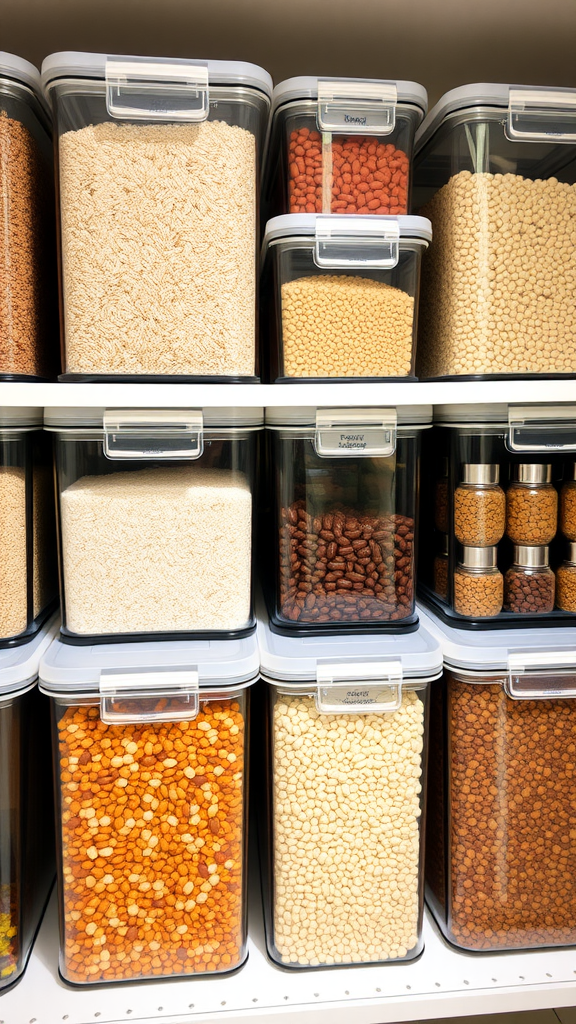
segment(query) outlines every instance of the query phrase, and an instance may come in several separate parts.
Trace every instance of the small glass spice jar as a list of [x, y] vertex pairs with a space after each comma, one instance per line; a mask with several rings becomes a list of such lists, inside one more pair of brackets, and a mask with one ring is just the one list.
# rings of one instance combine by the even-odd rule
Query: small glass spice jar
[[474, 618], [483, 618], [498, 615], [502, 608], [503, 598], [503, 577], [497, 567], [497, 546], [485, 547], [465, 546], [462, 550], [462, 555], [454, 573], [454, 610], [461, 615]]
[[576, 542], [569, 542], [568, 547], [567, 557], [556, 571], [556, 607], [564, 611], [576, 612]]
[[513, 480], [506, 493], [506, 532], [511, 541], [517, 545], [542, 546], [550, 543], [556, 534], [557, 526], [558, 494], [551, 482], [553, 467], [549, 464], [517, 464], [513, 470]]
[[514, 545], [513, 563], [506, 573], [504, 579], [504, 610], [522, 614], [541, 614], [551, 612], [554, 606], [555, 588], [555, 577], [549, 565], [549, 546], [536, 546]]
[[480, 547], [496, 545], [503, 537], [506, 524], [506, 501], [504, 492], [499, 485], [499, 466], [495, 464], [464, 464], [462, 474], [462, 481], [456, 489], [454, 496], [454, 531], [456, 538], [462, 545]]
[[435, 485], [434, 514], [434, 523], [436, 530], [446, 535], [449, 530], [448, 473], [448, 460], [445, 456], [441, 461], [441, 474], [437, 479]]
[[446, 601], [448, 597], [448, 579], [449, 539], [447, 534], [442, 534], [440, 538], [440, 548], [434, 559], [433, 575], [434, 583], [434, 592]]
[[572, 463], [570, 469], [570, 474], [563, 484], [560, 493], [559, 527], [566, 538], [570, 541], [576, 541], [576, 463]]

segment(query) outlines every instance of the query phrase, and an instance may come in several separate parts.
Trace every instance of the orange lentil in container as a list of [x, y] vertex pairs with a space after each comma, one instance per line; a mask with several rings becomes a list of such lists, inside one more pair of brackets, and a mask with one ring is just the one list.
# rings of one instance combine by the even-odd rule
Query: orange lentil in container
[[84, 983], [227, 971], [239, 965], [243, 957], [244, 720], [237, 700], [201, 700], [198, 716], [192, 722], [107, 724], [100, 719], [98, 706], [84, 705], [67, 708], [58, 723], [62, 827], [64, 950], [63, 972], [68, 981]]
[[[289, 187], [290, 213], [347, 213], [393, 215], [407, 214], [408, 177], [409, 161], [407, 154], [390, 143], [383, 143], [371, 136], [332, 136], [328, 147], [323, 147], [321, 133], [303, 126], [291, 132], [289, 140]], [[323, 189], [331, 191], [330, 207], [324, 202]], [[327, 159], [331, 159], [331, 167], [324, 164]]]

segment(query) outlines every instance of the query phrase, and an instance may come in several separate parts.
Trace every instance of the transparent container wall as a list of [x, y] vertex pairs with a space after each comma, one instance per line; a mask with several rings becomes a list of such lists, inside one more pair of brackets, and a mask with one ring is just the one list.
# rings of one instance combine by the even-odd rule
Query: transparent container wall
[[94, 431], [92, 437], [65, 431], [57, 435], [56, 452], [61, 570], [62, 633], [71, 640], [85, 638], [86, 642], [120, 640], [129, 636], [144, 639], [156, 634], [241, 635], [252, 631], [254, 624], [251, 608], [251, 576], [253, 520], [253, 482], [256, 435], [247, 431], [204, 431], [204, 452], [197, 460], [170, 462], [145, 459], [111, 459], [104, 456], [102, 432]]
[[[553, 611], [542, 610], [550, 605], [550, 588], [554, 589], [553, 580], [540, 587], [532, 575], [532, 591], [523, 611], [514, 612], [503, 609], [496, 614], [484, 614], [491, 604], [488, 590], [479, 599], [465, 580], [463, 605], [470, 599], [470, 615], [456, 609], [454, 575], [465, 551], [455, 533], [465, 528], [470, 531], [466, 539], [470, 542], [476, 529], [480, 541], [493, 522], [491, 503], [476, 506], [480, 513], [476, 515], [473, 506], [462, 501], [463, 466], [467, 464], [497, 465], [499, 469], [499, 486], [506, 494], [505, 533], [497, 543], [497, 566], [503, 577], [511, 567], [515, 558], [511, 531], [517, 543], [540, 546], [549, 543], [549, 566], [555, 572], [566, 557], [567, 542], [560, 529], [558, 494], [563, 482], [573, 474], [574, 456], [537, 452], [512, 453], [507, 447], [508, 425], [435, 427], [431, 431], [425, 432], [422, 463], [421, 512], [419, 523], [419, 596], [446, 622], [460, 628], [507, 628], [511, 626], [526, 627], [544, 624], [573, 625], [575, 620], [573, 613], [560, 610], [556, 604]], [[552, 465], [552, 481], [549, 487], [516, 487], [514, 504], [509, 501], [509, 488], [514, 482], [514, 466], [527, 463]], [[447, 585], [434, 574], [434, 562], [443, 550], [445, 532], [448, 534]], [[527, 530], [524, 534], [515, 534], [513, 527]]]
[[576, 283], [573, 272], [574, 244], [571, 225], [576, 215], [576, 145], [554, 142], [513, 141], [506, 137], [507, 110], [474, 110], [448, 116], [415, 159], [414, 208], [433, 223], [433, 240], [423, 268], [417, 368], [418, 377], [514, 375], [559, 375], [576, 373]]
[[25, 969], [31, 947], [54, 877], [54, 841], [53, 804], [50, 772], [46, 770], [50, 760], [50, 729], [48, 701], [35, 688], [12, 698], [0, 697], [0, 991], [17, 980]]
[[335, 134], [321, 131], [318, 126], [316, 99], [281, 106], [275, 116], [264, 184], [263, 201], [267, 219], [276, 215], [292, 213], [340, 213], [396, 215], [410, 213], [411, 171], [415, 132], [421, 118], [421, 111], [406, 105], [397, 105], [395, 128], [387, 135]]
[[77, 985], [226, 972], [240, 966], [246, 957], [246, 847], [247, 691], [228, 689], [220, 696], [214, 692], [200, 695], [198, 715], [192, 721], [150, 722], [136, 720], [137, 711], [150, 712], [157, 699], [129, 703], [128, 712], [135, 712], [135, 723], [108, 725], [101, 721], [99, 705], [90, 698], [53, 699], [54, 743], [57, 801], [57, 847], [59, 867], [60, 971], [64, 979]]
[[269, 786], [267, 843], [268, 891], [265, 895], [267, 946], [270, 957], [281, 966], [298, 968], [414, 959], [422, 950], [423, 870], [422, 830], [427, 752], [427, 689], [404, 689], [399, 709], [392, 712], [322, 714], [317, 710], [313, 688], [269, 686]]
[[0, 77], [0, 379], [53, 378], [58, 372], [58, 329], [55, 220], [54, 213], [52, 142], [46, 124], [46, 117], [28, 89]]
[[576, 826], [573, 794], [574, 778], [573, 750], [576, 736], [576, 704], [574, 700], [512, 700], [506, 694], [501, 673], [478, 684], [447, 670], [442, 681], [431, 684], [430, 777], [428, 791], [426, 865], [427, 897], [440, 929], [449, 941], [465, 950], [483, 952], [575, 944], [576, 940], [576, 862], [570, 835]]
[[63, 363], [66, 374], [78, 379], [183, 376], [199, 379], [254, 379], [256, 372], [256, 287], [259, 163], [269, 106], [265, 95], [247, 88], [209, 86], [209, 117], [200, 123], [114, 120], [106, 112], [104, 82], [61, 82], [53, 86], [58, 142], [62, 279]]
[[405, 378], [414, 376], [414, 367], [420, 267], [423, 243], [400, 241], [399, 263], [391, 269], [368, 269], [360, 267], [320, 269], [314, 261], [315, 239], [302, 239], [278, 242], [269, 246], [262, 285], [264, 309], [264, 341], [270, 366], [269, 379], [273, 381], [290, 379], [373, 378]]
[[274, 480], [276, 530], [269, 543], [276, 572], [270, 604], [273, 626], [281, 631], [319, 634], [352, 631], [372, 632], [376, 627], [393, 631], [416, 624], [414, 603], [415, 583], [415, 522], [419, 466], [419, 432], [399, 429], [395, 454], [385, 457], [330, 458], [317, 455], [312, 433], [305, 429], [299, 432], [268, 431]]
[[50, 440], [40, 431], [23, 431], [0, 429], [0, 594], [0, 646], [25, 642], [36, 632], [53, 607], [57, 594], [57, 577], [55, 559], [55, 522]]

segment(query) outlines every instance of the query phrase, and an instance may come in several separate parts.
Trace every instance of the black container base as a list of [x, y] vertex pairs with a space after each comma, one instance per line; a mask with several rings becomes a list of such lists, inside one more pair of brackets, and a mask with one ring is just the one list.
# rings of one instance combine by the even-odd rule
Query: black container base
[[468, 374], [457, 374], [426, 377], [418, 378], [424, 382], [466, 382], [495, 381], [502, 380], [506, 381], [555, 380], [572, 380], [576, 379], [576, 372], [572, 373], [526, 373], [522, 374], [512, 373]]
[[311, 383], [309, 384], [332, 383], [412, 383], [419, 381], [417, 376], [388, 376], [384, 377], [360, 376], [344, 376], [316, 377], [306, 376], [302, 377], [286, 376], [278, 376], [273, 383], [294, 384]]
[[82, 647], [109, 644], [155, 642], [165, 642], [211, 640], [215, 641], [241, 639], [252, 635], [256, 628], [256, 621], [253, 617], [249, 625], [240, 629], [227, 631], [223, 630], [207, 630], [174, 632], [166, 632], [119, 634], [81, 635], [70, 632], [64, 625], [60, 631], [60, 638], [62, 642], [69, 645]]
[[101, 383], [134, 383], [207, 384], [219, 384], [226, 383], [249, 384], [260, 383], [260, 378], [256, 376], [238, 376], [212, 375], [208, 376], [194, 375], [114, 374], [97, 374], [63, 373], [58, 376], [58, 382]]
[[55, 382], [54, 377], [36, 375], [34, 374], [22, 374], [8, 373], [0, 371], [0, 382], [45, 383]]
[[474, 619], [464, 617], [457, 614], [439, 598], [425, 588], [420, 588], [418, 594], [418, 599], [424, 606], [432, 611], [443, 623], [454, 628], [473, 631], [538, 628], [543, 626], [548, 627], [576, 627], [576, 614], [556, 610], [552, 612], [538, 615], [521, 615], [505, 611], [500, 612], [498, 616]]
[[311, 624], [288, 623], [270, 615], [270, 628], [273, 633], [289, 637], [312, 637], [354, 635], [389, 634], [409, 633], [414, 632], [418, 629], [419, 621], [416, 615], [392, 622], [367, 624], [363, 623], [345, 622], [326, 623], [321, 625]]
[[36, 636], [42, 627], [58, 607], [58, 599], [55, 599], [41, 612], [31, 625], [30, 629], [25, 632], [14, 637], [4, 639], [0, 639], [0, 649], [5, 649], [18, 647], [28, 643]]

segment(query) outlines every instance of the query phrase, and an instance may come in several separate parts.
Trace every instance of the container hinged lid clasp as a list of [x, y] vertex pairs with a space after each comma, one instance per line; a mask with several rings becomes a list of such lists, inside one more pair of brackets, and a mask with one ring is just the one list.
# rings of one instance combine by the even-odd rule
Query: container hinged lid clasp
[[557, 405], [544, 406], [510, 406], [508, 414], [509, 429], [508, 448], [514, 452], [537, 452], [576, 451], [576, 405]]
[[334, 268], [355, 267], [389, 269], [396, 267], [399, 259], [400, 225], [398, 219], [378, 217], [324, 215], [320, 214], [316, 216], [315, 229], [315, 243], [313, 257], [317, 266], [321, 268]]
[[105, 67], [106, 103], [108, 115], [116, 119], [170, 122], [200, 122], [206, 120], [209, 113], [208, 64], [204, 62], [170, 58], [120, 57], [107, 56]]
[[562, 143], [576, 143], [576, 90], [521, 87], [511, 87], [509, 91], [508, 117], [506, 125], [506, 133], [511, 140]]
[[103, 415], [104, 453], [108, 459], [134, 459], [191, 460], [198, 459], [204, 452], [203, 414], [201, 410], [176, 409], [160, 410], [106, 410]]
[[320, 129], [328, 133], [366, 134], [388, 135], [394, 131], [396, 122], [396, 110], [398, 99], [398, 91], [395, 83], [364, 80], [360, 81], [342, 81], [326, 79], [318, 79], [317, 121]]
[[402, 704], [402, 689], [403, 673], [401, 661], [376, 661], [366, 660], [357, 662], [343, 662], [335, 663], [318, 661], [316, 673], [317, 681], [316, 706], [319, 712], [328, 714], [345, 712], [362, 713], [396, 712]]
[[125, 724], [137, 722], [171, 722], [188, 721], [197, 717], [199, 708], [199, 675], [196, 667], [176, 667], [169, 670], [158, 668], [145, 669], [139, 668], [119, 670], [115, 669], [102, 669], [99, 682], [100, 704], [100, 716], [103, 722], [110, 724]]
[[576, 698], [576, 651], [540, 651], [533, 652], [516, 652], [508, 654], [508, 670], [504, 685], [505, 691], [512, 699], [543, 699]]
[[317, 454], [322, 457], [360, 457], [380, 456], [389, 457], [395, 453], [397, 438], [397, 409], [360, 409], [317, 409], [314, 446]]

